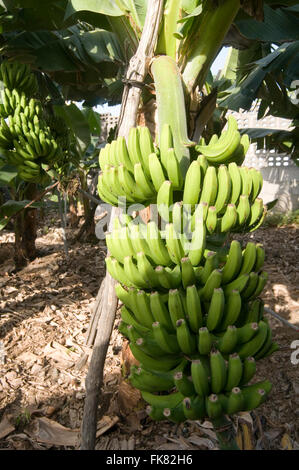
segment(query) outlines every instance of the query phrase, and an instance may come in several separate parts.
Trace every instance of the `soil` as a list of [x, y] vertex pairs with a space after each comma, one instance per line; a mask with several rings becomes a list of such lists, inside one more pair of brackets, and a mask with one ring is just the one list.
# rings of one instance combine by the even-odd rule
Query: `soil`
[[[82, 354], [91, 352], [84, 344], [96, 295], [105, 272], [105, 245], [102, 240], [95, 244], [69, 242], [69, 257], [65, 255], [61, 231], [55, 214], [47, 226], [40, 230], [37, 242], [38, 258], [16, 273], [13, 261], [13, 234], [7, 230], [0, 233], [0, 449], [78, 449], [85, 394], [85, 379], [88, 368], [88, 362], [81, 370], [78, 366]], [[119, 319], [117, 315], [105, 364], [103, 393], [98, 412], [99, 414], [96, 449], [124, 450], [157, 449], [168, 450], [217, 449], [216, 437], [210, 422], [190, 421], [177, 425], [167, 422], [154, 423], [145, 413], [145, 406], [138, 391], [131, 388], [124, 376], [130, 356], [124, 340], [117, 330]], [[281, 349], [270, 357], [259, 361], [257, 376], [259, 380], [267, 378], [273, 383], [270, 399], [254, 412], [238, 414], [234, 421], [240, 447], [248, 449], [299, 449], [299, 351], [298, 332], [267, 313], [268, 319], [273, 329], [274, 340], [279, 343]], [[269, 274], [269, 281], [262, 295], [265, 305], [299, 328], [298, 248], [299, 231], [297, 226], [286, 226], [278, 228], [261, 228], [255, 233], [245, 236], [241, 239], [263, 243], [267, 255], [265, 269]], [[74, 238], [70, 231], [68, 239]]]

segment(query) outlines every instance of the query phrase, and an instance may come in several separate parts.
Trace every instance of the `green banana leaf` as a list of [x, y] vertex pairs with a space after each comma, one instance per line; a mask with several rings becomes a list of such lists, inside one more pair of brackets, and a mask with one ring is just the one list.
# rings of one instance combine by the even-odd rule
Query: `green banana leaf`
[[264, 41], [272, 43], [279, 43], [299, 39], [299, 18], [291, 11], [284, 8], [280, 8], [274, 9], [267, 5], [264, 5], [264, 21], [261, 22], [251, 18], [246, 20], [244, 19], [237, 20], [235, 23], [241, 34], [250, 39]]
[[[11, 218], [23, 209], [26, 205], [30, 203], [30, 201], [28, 200], [18, 201], [10, 200], [1, 205], [0, 208], [0, 230], [2, 230], [9, 222]], [[30, 207], [32, 208], [36, 208], [41, 207], [42, 203], [40, 202], [35, 202], [37, 203], [33, 203]]]
[[117, 2], [110, 0], [69, 0], [65, 15], [65, 19], [67, 19], [71, 16], [79, 12], [91, 12], [98, 15], [104, 15], [117, 17], [120, 16], [129, 15], [132, 19], [135, 25], [141, 30], [144, 24], [145, 17], [147, 8], [148, 0], [120, 0]]
[[14, 166], [10, 165], [5, 165], [0, 168], [0, 187], [3, 186], [8, 186], [17, 175], [17, 170]]

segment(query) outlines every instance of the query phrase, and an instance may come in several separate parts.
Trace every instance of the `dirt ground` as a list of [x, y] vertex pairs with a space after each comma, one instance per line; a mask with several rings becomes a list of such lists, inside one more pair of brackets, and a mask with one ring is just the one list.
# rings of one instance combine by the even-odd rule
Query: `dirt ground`
[[[85, 379], [88, 367], [78, 368], [78, 360], [89, 350], [84, 344], [94, 301], [105, 270], [104, 260], [106, 248], [103, 242], [95, 244], [70, 244], [68, 259], [64, 254], [61, 230], [53, 217], [49, 227], [40, 232], [37, 242], [39, 257], [18, 273], [14, 272], [13, 253], [13, 234], [7, 231], [0, 232], [0, 449], [78, 449], [85, 394]], [[156, 449], [167, 450], [217, 449], [217, 440], [209, 422], [188, 421], [178, 426], [167, 422], [154, 423], [146, 414], [138, 391], [131, 388], [121, 375], [124, 365], [123, 340], [116, 328], [120, 318], [117, 317], [106, 359], [102, 400], [100, 404], [96, 448], [112, 450]], [[280, 344], [280, 351], [258, 363], [258, 379], [268, 378], [273, 384], [270, 400], [254, 412], [241, 414], [234, 420], [240, 445], [244, 448], [269, 449], [299, 449], [299, 364], [291, 363], [291, 354], [299, 360], [291, 344], [299, 337], [298, 332], [271, 316], [267, 315], [273, 329], [274, 340]], [[299, 326], [299, 286], [298, 282], [299, 234], [298, 227], [287, 226], [279, 228], [265, 228], [245, 237], [264, 244], [267, 257], [265, 267], [271, 277], [262, 296], [266, 305], [294, 325]]]

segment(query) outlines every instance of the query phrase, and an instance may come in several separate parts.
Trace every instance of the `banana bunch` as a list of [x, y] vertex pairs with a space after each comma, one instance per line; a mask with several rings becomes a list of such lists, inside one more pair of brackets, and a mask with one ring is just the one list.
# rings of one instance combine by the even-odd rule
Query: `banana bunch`
[[160, 150], [155, 147], [148, 127], [138, 127], [130, 129], [127, 145], [124, 138], [120, 136], [115, 140], [108, 144], [100, 150], [99, 160], [101, 171], [98, 182], [98, 192], [101, 199], [113, 205], [117, 205], [118, 197], [125, 197], [128, 203], [141, 203], [146, 205], [156, 201], [157, 193], [164, 182], [169, 180], [175, 190], [180, 190], [183, 182], [179, 164], [173, 148], [173, 140], [171, 130], [168, 125], [164, 130], [160, 143]]
[[234, 161], [237, 165], [241, 166], [244, 160], [250, 144], [249, 138], [247, 134], [244, 134], [241, 138], [236, 120], [231, 114], [227, 121], [227, 130], [222, 132], [219, 138], [216, 133], [212, 136], [208, 144], [206, 146], [204, 140], [194, 147], [198, 152], [206, 157], [210, 165], [214, 165], [217, 166], [223, 164], [228, 164]]
[[27, 66], [20, 64], [3, 62], [0, 67], [0, 73], [6, 88], [1, 90], [2, 106], [0, 110], [2, 115], [0, 122], [0, 146], [4, 155], [9, 163], [17, 167], [18, 171], [18, 176], [26, 182], [43, 182], [47, 175], [42, 169], [41, 164], [45, 163], [49, 164], [55, 162], [61, 158], [61, 149], [57, 143], [50, 128], [42, 116], [42, 110], [41, 103], [34, 98], [30, 97], [36, 90], [34, 83], [37, 83], [35, 77]]
[[24, 92], [26, 95], [30, 97], [35, 95], [38, 89], [37, 81], [35, 75], [31, 72], [31, 68], [27, 65], [16, 61], [10, 62], [6, 60], [1, 63], [0, 68], [0, 79], [3, 83], [6, 89], [12, 90], [15, 89], [20, 92]]
[[277, 350], [278, 346], [272, 339], [272, 331], [264, 315], [264, 304], [259, 297], [269, 277], [263, 269], [265, 254], [262, 245], [249, 242], [243, 247], [234, 239], [226, 249], [223, 245], [226, 232], [251, 231], [260, 226], [265, 215], [265, 206], [259, 197], [263, 181], [259, 171], [241, 166], [250, 141], [247, 136], [240, 137], [234, 118], [228, 118], [228, 129], [219, 138], [214, 135], [209, 144], [195, 147], [201, 154], [190, 164], [183, 177], [174, 150], [174, 137], [168, 124], [162, 125], [159, 140], [159, 149], [155, 147], [148, 129], [139, 127], [130, 130], [127, 145], [123, 137], [119, 137], [101, 150], [99, 158], [101, 169], [98, 185], [100, 198], [113, 205], [117, 205], [119, 196], [125, 198], [130, 203], [157, 204], [160, 220], [143, 223], [126, 214], [114, 219], [112, 230], [105, 236], [109, 254], [106, 258], [107, 271], [118, 283], [115, 288], [117, 296], [122, 303], [119, 330], [129, 340], [132, 353], [140, 365], [131, 367], [129, 379], [133, 386], [141, 390], [143, 398], [148, 404], [148, 414], [155, 420], [168, 419], [175, 422], [191, 419], [216, 418], [223, 414], [231, 414], [256, 408], [266, 399], [271, 389], [271, 384], [267, 380], [250, 385], [256, 371], [256, 362]]

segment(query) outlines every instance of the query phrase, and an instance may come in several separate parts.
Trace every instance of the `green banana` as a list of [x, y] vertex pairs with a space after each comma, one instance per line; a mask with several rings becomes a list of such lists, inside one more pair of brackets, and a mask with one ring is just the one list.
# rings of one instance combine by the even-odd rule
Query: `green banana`
[[246, 195], [242, 194], [239, 199], [239, 203], [237, 207], [237, 224], [240, 226], [244, 225], [249, 217], [251, 208], [250, 209], [249, 199], [248, 195]]
[[155, 192], [154, 188], [150, 181], [147, 177], [143, 170], [142, 165], [141, 163], [135, 163], [134, 168], [134, 176], [136, 183], [140, 190], [143, 195], [144, 195], [145, 199], [150, 199], [154, 196]]
[[220, 352], [224, 354], [228, 354], [233, 352], [238, 342], [238, 337], [237, 328], [233, 325], [229, 325], [226, 330], [224, 334], [220, 339], [218, 342], [217, 346]]
[[205, 225], [201, 219], [197, 219], [195, 223], [195, 227], [190, 244], [190, 246], [187, 253], [192, 265], [194, 266], [198, 266], [203, 256], [204, 251], [206, 246], [206, 230]]
[[217, 255], [216, 253], [212, 251], [208, 251], [206, 255], [205, 256], [205, 263], [203, 268], [200, 272], [198, 276], [198, 279], [200, 283], [204, 285], [206, 283], [208, 278], [214, 269], [218, 268], [218, 260]]
[[147, 285], [150, 288], [154, 288], [158, 286], [159, 284], [157, 276], [155, 270], [150, 262], [144, 252], [138, 252], [137, 255], [137, 267], [143, 280]]
[[262, 245], [258, 243], [256, 246], [256, 259], [255, 264], [253, 270], [257, 273], [261, 270], [264, 264], [265, 256], [265, 251]]
[[151, 177], [152, 182], [156, 191], [158, 192], [161, 186], [166, 179], [164, 173], [163, 168], [160, 161], [157, 156], [156, 153], [151, 153], [149, 156], [149, 169]]
[[210, 354], [210, 359], [211, 381], [211, 388], [212, 392], [216, 394], [221, 392], [225, 387], [227, 379], [227, 368], [223, 357], [219, 350], [212, 350]]
[[134, 310], [135, 315], [139, 322], [146, 327], [151, 329], [154, 318], [151, 309], [150, 303], [150, 299], [146, 292], [141, 290], [136, 291], [135, 300], [135, 304], [136, 306]]
[[230, 199], [231, 194], [231, 190], [232, 184], [230, 175], [226, 165], [221, 165], [218, 169], [217, 175], [218, 185], [218, 191], [216, 200], [214, 205], [216, 209], [217, 214], [221, 213], [225, 210], [226, 206]]
[[242, 189], [241, 191], [243, 195], [247, 195], [249, 197], [251, 192], [252, 186], [252, 180], [249, 171], [250, 170], [246, 167], [240, 167], [239, 169], [241, 177], [242, 183]]
[[214, 331], [221, 322], [223, 315], [225, 303], [225, 299], [223, 290], [219, 287], [220, 288], [214, 288], [210, 303], [206, 321], [206, 325], [209, 331]]
[[199, 291], [199, 296], [205, 301], [209, 301], [212, 297], [214, 290], [220, 288], [222, 280], [222, 274], [221, 270], [217, 269], [214, 269], [208, 278], [205, 285]]
[[258, 324], [258, 331], [256, 335], [249, 341], [243, 344], [239, 347], [237, 351], [241, 359], [243, 359], [246, 357], [253, 356], [257, 353], [264, 343], [266, 339], [268, 330], [268, 326], [265, 322], [261, 320]]
[[186, 419], [195, 420], [203, 419], [206, 415], [205, 403], [205, 399], [196, 395], [195, 396], [189, 397], [185, 397], [183, 401], [183, 407], [184, 415]]
[[162, 362], [161, 359], [156, 359], [143, 352], [136, 344], [132, 343], [130, 346], [131, 351], [134, 357], [147, 369], [154, 371], [168, 371], [177, 365], [181, 361], [181, 357], [172, 355], [170, 356], [164, 354]]
[[214, 204], [217, 196], [218, 187], [217, 174], [215, 167], [211, 166], [209, 166], [206, 171], [203, 182], [202, 187], [202, 189], [200, 197], [200, 203], [205, 202], [210, 206]]
[[171, 181], [165, 180], [163, 184], [161, 186], [158, 192], [157, 197], [157, 208], [160, 215], [164, 221], [169, 222], [170, 220], [170, 208], [173, 204], [173, 189]]
[[172, 289], [169, 291], [168, 302], [168, 308], [173, 327], [176, 328], [176, 324], [178, 320], [184, 318], [182, 319], [186, 319], [184, 306], [183, 299], [178, 289]]
[[231, 231], [232, 228], [234, 228], [238, 220], [238, 213], [235, 205], [231, 203], [227, 205], [226, 210], [223, 216], [219, 219], [218, 218], [217, 228], [221, 233], [225, 233]]
[[252, 270], [255, 264], [256, 258], [256, 247], [255, 243], [251, 242], [247, 243], [247, 244], [242, 256], [243, 257], [241, 269], [240, 268], [239, 276], [245, 273], [249, 274]]
[[201, 327], [198, 332], [198, 350], [201, 355], [205, 355], [209, 354], [212, 348], [213, 344], [213, 338], [207, 327]]
[[195, 393], [195, 388], [193, 384], [186, 375], [184, 375], [182, 371], [181, 371], [174, 373], [174, 382], [177, 389], [180, 393], [186, 397], [193, 396]]
[[235, 388], [232, 388], [230, 393], [228, 396], [226, 411], [227, 414], [230, 415], [237, 413], [243, 410], [245, 401], [242, 391], [237, 387], [233, 387]]
[[230, 294], [233, 290], [237, 290], [241, 293], [246, 288], [249, 281], [249, 274], [243, 274], [224, 286], [223, 288], [225, 295], [226, 296], [230, 295]]
[[174, 331], [174, 329], [170, 316], [169, 312], [162, 299], [159, 293], [160, 292], [152, 292], [150, 295], [150, 306], [152, 314], [155, 320], [159, 322], [162, 326], [166, 328], [166, 330], [170, 332]]
[[210, 396], [205, 398], [206, 404], [206, 410], [209, 417], [209, 418], [213, 419], [217, 419], [218, 418], [223, 414], [223, 410], [221, 402], [217, 394], [211, 394]]
[[181, 263], [182, 281], [184, 289], [185, 289], [189, 286], [194, 284], [196, 282], [196, 278], [193, 267], [189, 258], [185, 257], [181, 259]]
[[[124, 306], [121, 309], [121, 317], [124, 323], [126, 323], [128, 325], [133, 325], [136, 330], [142, 335], [147, 333], [151, 330], [142, 324], [138, 323], [132, 313]], [[135, 315], [136, 317], [136, 312]]]
[[237, 329], [238, 344], [248, 343], [258, 332], [259, 331], [259, 327], [258, 323], [248, 323], [244, 325], [244, 326]]
[[161, 237], [161, 235], [154, 221], [150, 221], [146, 227], [147, 231], [146, 236], [146, 241], [148, 245], [150, 253], [151, 253], [151, 257], [155, 263], [155, 264], [159, 265], [168, 266], [171, 264], [171, 259], [169, 255], [168, 251]]
[[187, 318], [189, 325], [191, 329], [194, 333], [198, 333], [199, 328], [201, 328], [203, 324], [203, 318], [201, 304], [197, 289], [195, 285], [189, 285], [186, 289], [186, 302]]
[[260, 295], [266, 284], [268, 280], [268, 273], [264, 271], [262, 271], [260, 275], [259, 273], [259, 278], [256, 289], [255, 290], [251, 296], [252, 299], [254, 299]]
[[105, 258], [106, 266], [108, 271], [113, 278], [122, 284], [123, 284], [129, 287], [132, 286], [132, 282], [128, 280], [128, 278], [122, 266], [116, 259], [111, 256], [109, 256]]
[[174, 227], [175, 226], [171, 223], [166, 225], [165, 229], [166, 237], [166, 245], [168, 252], [170, 258], [172, 262], [176, 264], [180, 264], [181, 263], [181, 259], [185, 256], [185, 254], [180, 238], [181, 238], [180, 233], [175, 232]]
[[262, 346], [254, 356], [256, 360], [262, 359], [266, 355], [270, 348], [272, 344], [272, 331], [268, 324], [267, 327], [267, 336]]
[[168, 333], [168, 331], [158, 322], [154, 322], [152, 325], [152, 329], [154, 338], [159, 345], [161, 349], [162, 349], [167, 353], [171, 354], [180, 352], [180, 347], [179, 347], [177, 339], [175, 335]]
[[[123, 266], [125, 274], [129, 280], [132, 285], [139, 288], [146, 288], [148, 287], [148, 283], [144, 281], [144, 280], [139, 270], [135, 264], [132, 256], [125, 256], [124, 259], [124, 264]], [[127, 285], [127, 282], [123, 284]]]
[[187, 324], [187, 323], [183, 317], [176, 322], [176, 330], [177, 340], [180, 348], [183, 353], [189, 355], [195, 352], [196, 350], [196, 340], [195, 336], [191, 333]]
[[238, 354], [236, 353], [232, 353], [234, 354], [230, 354], [228, 361], [227, 372], [227, 378], [225, 386], [225, 390], [227, 391], [231, 391], [234, 387], [238, 387], [241, 382], [243, 376], [244, 368], [244, 367], [240, 358]]
[[233, 289], [225, 298], [225, 306], [224, 310], [223, 319], [220, 325], [219, 329], [222, 331], [227, 329], [229, 325], [234, 325], [237, 321], [241, 312], [242, 302], [241, 296], [239, 290]]
[[[131, 160], [130, 159], [129, 153], [127, 147], [125, 138], [122, 136], [118, 136], [117, 140], [116, 141], [116, 152], [118, 156], [119, 165], [120, 164], [122, 164], [126, 170], [131, 172], [132, 174], [134, 171], [134, 166]], [[106, 155], [108, 154], [106, 153], [105, 153], [103, 158], [105, 164], [107, 160], [107, 159]]]
[[184, 397], [180, 392], [176, 392], [166, 395], [156, 395], [148, 392], [142, 391], [141, 394], [143, 399], [152, 406], [154, 407], [167, 408], [174, 408], [178, 405], [183, 401]]
[[250, 299], [252, 294], [255, 292], [259, 279], [259, 278], [258, 274], [254, 272], [250, 272], [249, 276], [249, 280], [248, 284], [246, 288], [242, 293], [242, 298], [246, 300]]
[[201, 359], [191, 360], [191, 375], [194, 388], [197, 394], [201, 397], [207, 396], [210, 393], [210, 389], [208, 373]]
[[251, 188], [251, 192], [250, 197], [251, 201], [254, 201], [258, 196], [262, 188], [262, 182], [261, 177], [262, 179], [260, 172], [254, 168], [249, 168], [249, 173], [252, 183]]
[[208, 212], [206, 220], [206, 226], [209, 233], [210, 234], [211, 234], [216, 230], [217, 226], [217, 211], [215, 206], [210, 206], [208, 210]]
[[243, 362], [243, 369], [241, 379], [239, 383], [239, 385], [244, 385], [248, 383], [254, 376], [256, 372], [256, 362], [254, 357], [246, 357]]
[[242, 388], [242, 392], [244, 399], [244, 411], [250, 411], [256, 408], [265, 401], [272, 388], [272, 384], [267, 380], [265, 380], [249, 386], [247, 386]]
[[159, 283], [164, 289], [172, 289], [177, 287], [181, 283], [179, 282], [174, 282], [174, 280], [170, 273], [167, 271], [165, 267], [161, 266], [157, 266], [155, 269], [156, 276]]
[[173, 386], [173, 380], [169, 373], [164, 373], [152, 372], [148, 371], [142, 367], [131, 366], [130, 374], [128, 378], [133, 386], [143, 391], [152, 392], [166, 391], [170, 390]]
[[184, 185], [183, 198], [183, 205], [190, 204], [192, 208], [198, 203], [201, 190], [201, 168], [199, 162], [195, 159], [190, 165], [186, 174]]
[[132, 127], [129, 132], [128, 136], [127, 145], [129, 156], [130, 159], [135, 169], [135, 164], [140, 164], [141, 166], [143, 162], [139, 143], [139, 139], [138, 130], [136, 127]]
[[149, 130], [148, 127], [144, 126], [142, 127], [138, 127], [139, 140], [139, 144], [143, 163], [144, 170], [148, 178], [150, 178], [149, 161], [149, 155], [153, 153], [154, 151], [154, 147], [152, 138]]
[[243, 262], [242, 255], [242, 251], [240, 243], [236, 240], [233, 240], [230, 245], [230, 247], [226, 262], [222, 270], [222, 283], [227, 284], [234, 280], [238, 275], [240, 271]]
[[256, 299], [252, 301], [250, 305], [247, 313], [245, 319], [245, 323], [257, 323], [261, 320], [260, 315], [260, 310], [262, 301], [260, 299]]
[[173, 186], [174, 190], [180, 190], [184, 182], [182, 176], [179, 164], [175, 154], [175, 152], [173, 148], [169, 148], [167, 151], [166, 160], [166, 167], [168, 178], [171, 182]]

